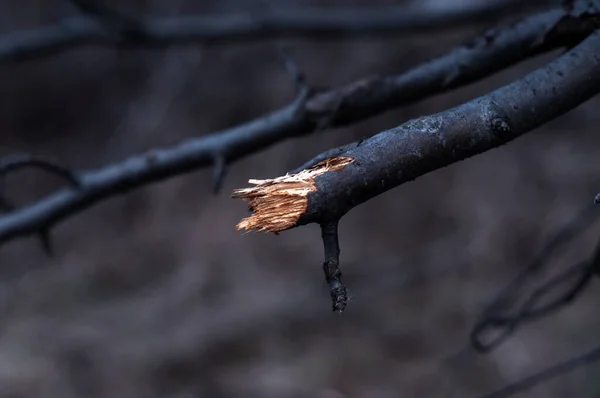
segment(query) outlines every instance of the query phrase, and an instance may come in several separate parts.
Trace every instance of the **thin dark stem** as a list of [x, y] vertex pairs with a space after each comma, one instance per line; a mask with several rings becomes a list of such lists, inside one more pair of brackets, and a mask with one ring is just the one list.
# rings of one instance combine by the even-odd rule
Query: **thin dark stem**
[[[46, 255], [51, 256], [54, 252], [49, 228], [42, 228], [38, 231], [37, 236], [41, 244], [42, 249]], [[7, 213], [15, 210], [17, 207], [1, 194], [0, 195], [0, 213]]]
[[143, 21], [117, 11], [105, 5], [103, 0], [71, 0], [80, 11], [88, 16], [104, 30], [107, 37], [112, 37], [116, 41], [132, 43], [142, 43], [146, 42], [151, 43], [153, 38], [147, 36], [146, 28]]
[[56, 175], [75, 187], [80, 187], [80, 181], [75, 171], [51, 161], [32, 157], [29, 155], [12, 155], [0, 159], [0, 176], [25, 168], [36, 168], [50, 173]]
[[[80, 180], [76, 172], [58, 164], [50, 161], [32, 157], [28, 155], [13, 155], [0, 159], [0, 178], [8, 174], [15, 171], [26, 168], [36, 168], [60, 177], [73, 187], [78, 189], [82, 188]], [[36, 232], [41, 242], [42, 248], [47, 255], [52, 255], [53, 251], [50, 228], [45, 226], [40, 226]], [[0, 207], [2, 211], [7, 213], [17, 210], [16, 206], [3, 196], [0, 196]]]
[[[519, 307], [516, 314], [509, 314], [501, 312], [495, 312], [485, 313], [481, 320], [475, 325], [470, 335], [471, 345], [479, 352], [488, 352], [503, 342], [514, 333], [517, 328], [523, 324], [546, 316], [557, 311], [570, 304], [584, 292], [591, 282], [593, 275], [589, 260], [575, 265], [546, 282], [531, 293], [523, 305]], [[541, 300], [563, 285], [569, 286], [567, 290], [546, 304]], [[485, 334], [494, 336], [487, 339]]]
[[600, 361], [600, 345], [585, 353], [572, 358], [519, 381], [508, 385], [492, 393], [485, 395], [479, 398], [503, 398], [511, 396], [520, 392], [526, 391], [542, 383], [559, 376], [573, 371], [579, 368], [590, 364], [594, 362]]
[[[600, 211], [593, 206], [586, 206], [577, 216], [554, 235], [533, 262], [515, 277], [494, 299], [491, 304], [486, 307], [481, 316], [471, 331], [470, 340], [473, 347], [480, 352], [486, 352], [493, 349], [510, 337], [521, 324], [540, 318], [560, 309], [571, 302], [581, 294], [590, 282], [600, 257], [600, 242], [590, 258], [572, 266], [564, 271], [544, 282], [530, 293], [526, 301], [518, 307], [517, 302], [521, 295], [521, 291], [530, 283], [535, 282], [546, 269], [550, 258], [560, 249], [591, 226], [600, 217]], [[544, 298], [567, 285], [569, 289], [562, 289], [563, 293], [548, 302], [544, 302]], [[517, 311], [511, 311], [517, 305]]]
[[213, 191], [215, 194], [219, 193], [222, 187], [225, 178], [227, 173], [227, 166], [225, 158], [221, 156], [217, 156], [214, 158], [213, 173]]
[[325, 260], [323, 264], [323, 268], [326, 280], [330, 287], [330, 293], [332, 301], [332, 310], [343, 314], [347, 304], [347, 290], [341, 279], [342, 274], [339, 268], [339, 260], [340, 252], [338, 236], [338, 220], [321, 223], [321, 230], [324, 247]]
[[305, 75], [297, 64], [291, 56], [289, 48], [285, 47], [279, 47], [279, 53], [283, 61], [284, 67], [294, 83], [296, 90], [297, 95], [301, 95], [302, 92], [308, 88], [308, 86]]

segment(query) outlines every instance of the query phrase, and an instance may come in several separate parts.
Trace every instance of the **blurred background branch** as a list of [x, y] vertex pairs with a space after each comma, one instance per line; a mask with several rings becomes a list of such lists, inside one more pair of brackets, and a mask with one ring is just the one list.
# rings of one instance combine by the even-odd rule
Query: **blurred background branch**
[[163, 18], [153, 18], [142, 16], [132, 16], [114, 10], [95, 0], [75, 0], [74, 4], [87, 15], [65, 19], [58, 23], [30, 30], [13, 32], [0, 37], [0, 60], [19, 60], [51, 55], [72, 47], [86, 45], [123, 45], [163, 47], [179, 44], [240, 42], [274, 37], [295, 36], [325, 38], [357, 36], [413, 34], [421, 31], [442, 30], [470, 23], [474, 20], [485, 22], [495, 21], [500, 17], [517, 14], [522, 11], [557, 3], [556, 1], [536, 0], [524, 2], [517, 0], [466, 1], [446, 2], [434, 0], [413, 2], [396, 6], [368, 7], [259, 7], [255, 12], [221, 15], [182, 16]]
[[573, 371], [579, 368], [593, 363], [600, 360], [600, 345], [586, 352], [543, 370], [533, 375], [513, 383], [507, 385], [494, 392], [481, 397], [482, 398], [503, 398], [512, 396], [519, 393], [525, 392], [542, 383], [562, 375]]

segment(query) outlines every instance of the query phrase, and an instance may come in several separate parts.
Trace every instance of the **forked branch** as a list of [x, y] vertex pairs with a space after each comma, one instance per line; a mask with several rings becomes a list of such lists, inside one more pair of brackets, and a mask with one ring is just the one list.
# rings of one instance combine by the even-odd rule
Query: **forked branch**
[[[491, 30], [442, 56], [399, 75], [362, 79], [339, 88], [317, 93], [302, 90], [290, 105], [246, 123], [203, 137], [185, 141], [173, 147], [153, 150], [99, 169], [78, 173], [78, 178], [82, 186], [64, 188], [30, 205], [16, 209], [0, 217], [0, 242], [36, 233], [108, 197], [127, 192], [147, 184], [205, 167], [214, 166], [215, 188], [220, 186], [228, 166], [238, 159], [261, 150], [283, 140], [311, 133], [324, 126], [337, 127], [360, 121], [391, 109], [477, 80], [544, 51], [576, 44], [592, 32], [600, 19], [600, 11], [584, 1], [581, 6], [572, 10], [556, 9], [529, 17], [509, 26]], [[0, 59], [3, 53], [3, 45], [11, 46], [10, 41], [0, 41]]]

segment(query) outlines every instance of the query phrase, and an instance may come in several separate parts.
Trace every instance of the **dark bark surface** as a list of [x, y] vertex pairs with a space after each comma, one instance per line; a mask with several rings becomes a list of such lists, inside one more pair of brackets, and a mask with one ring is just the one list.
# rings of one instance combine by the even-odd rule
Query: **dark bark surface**
[[[233, 225], [249, 213], [239, 201], [227, 199], [226, 191], [245, 185], [249, 178], [268, 178], [293, 169], [320, 152], [470, 100], [517, 79], [551, 60], [548, 53], [470, 86], [378, 116], [363, 123], [287, 141], [241, 160], [229, 169], [222, 196], [212, 195], [211, 170], [206, 169], [113, 196], [53, 227], [54, 256], [45, 256], [34, 239], [16, 239], [0, 249], [0, 381], [2, 398], [114, 398], [263, 397], [268, 398], [481, 397], [598, 345], [600, 297], [596, 279], [582, 297], [558, 312], [518, 329], [506, 342], [485, 356], [461, 351], [485, 305], [535, 257], [545, 245], [600, 189], [599, 95], [560, 118], [501, 148], [428, 174], [366, 202], [345, 215], [339, 225], [342, 280], [348, 287], [348, 306], [342, 317], [330, 310], [330, 292], [322, 268], [324, 249], [317, 224], [275, 235], [241, 234]], [[86, 170], [112, 164], [152, 148], [162, 148], [255, 118], [288, 102], [293, 91], [277, 57], [276, 42], [267, 40], [224, 47], [195, 45], [149, 50], [139, 47], [88, 46], [25, 63], [2, 62], [0, 129], [1, 154], [24, 153]], [[395, 74], [445, 52], [482, 29], [477, 25], [446, 33], [337, 41], [293, 41], [292, 53], [311, 84], [334, 87], [374, 73]], [[546, 381], [520, 394], [529, 398], [597, 397], [599, 368], [597, 362]], [[61, 2], [23, 0], [0, 3], [3, 33], [54, 22], [62, 16]], [[5, 179], [2, 192], [17, 207], [30, 205], [67, 182], [42, 170], [19, 170]], [[187, 16], [232, 10], [242, 2], [235, 0], [194, 1], [136, 0], [137, 7], [162, 14]], [[598, 242], [600, 223], [552, 256], [548, 271], [553, 272], [580, 261]], [[402, 4], [402, 0], [313, 0], [315, 6]], [[129, 11], [136, 7], [131, 0], [99, 0]], [[265, 0], [275, 6], [305, 4], [298, 0]], [[415, 0], [431, 4], [458, 3], [453, 0]]]
[[504, 144], [569, 111], [600, 91], [600, 33], [594, 33], [582, 43], [546, 66], [509, 85], [457, 107], [437, 114], [421, 117], [357, 143], [355, 147], [340, 154], [357, 160], [341, 170], [327, 173], [315, 178], [317, 191], [309, 194], [309, 203], [305, 215], [300, 218], [298, 225], [338, 218], [354, 207], [388, 190], [432, 171]]

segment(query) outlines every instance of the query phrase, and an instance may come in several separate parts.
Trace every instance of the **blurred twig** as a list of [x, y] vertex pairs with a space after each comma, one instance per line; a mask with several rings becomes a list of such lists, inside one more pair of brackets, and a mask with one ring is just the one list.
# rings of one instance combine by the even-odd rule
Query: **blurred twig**
[[105, 5], [103, 0], [71, 0], [74, 5], [83, 13], [87, 15], [92, 21], [99, 24], [107, 35], [111, 35], [113, 40], [121, 42], [137, 43], [150, 42], [152, 38], [148, 33], [145, 23], [139, 19], [117, 11]]
[[[484, 312], [481, 319], [474, 327], [471, 334], [471, 344], [478, 352], [485, 352], [494, 348], [512, 334], [522, 323], [545, 316], [556, 311], [575, 300], [589, 284], [593, 276], [600, 274], [600, 241], [597, 245], [591, 256], [587, 259], [570, 267], [546, 281], [533, 291], [514, 314], [507, 314], [518, 300], [518, 294], [531, 279], [540, 278], [547, 265], [549, 258], [562, 246], [571, 241], [596, 221], [600, 215], [600, 211], [596, 208], [585, 207], [576, 217], [553, 237], [538, 257], [505, 288]], [[504, 398], [529, 389], [548, 380], [600, 359], [600, 346], [585, 353], [543, 370], [536, 374], [502, 388], [481, 398]], [[540, 305], [544, 297], [566, 285], [568, 288], [551, 301]], [[496, 333], [495, 338], [484, 343], [482, 334], [493, 329]]]
[[[38, 169], [57, 176], [66, 181], [71, 187], [76, 188], [80, 187], [80, 182], [76, 172], [51, 161], [42, 159], [34, 158], [28, 155], [13, 155], [0, 159], [0, 178], [4, 177], [10, 173], [22, 169], [31, 168]], [[51, 255], [53, 251], [50, 233], [50, 228], [40, 227], [37, 233], [45, 253]], [[0, 207], [2, 212], [11, 212], [18, 208], [2, 195], [0, 197]]]
[[72, 47], [84, 45], [105, 45], [124, 44], [163, 47], [179, 43], [212, 42], [237, 42], [284, 36], [321, 37], [337, 37], [402, 34], [428, 30], [445, 29], [452, 26], [494, 21], [503, 16], [510, 15], [557, 1], [539, 0], [525, 2], [518, 0], [499, 0], [456, 2], [450, 7], [440, 7], [433, 4], [414, 4], [411, 8], [405, 5], [386, 7], [337, 7], [267, 8], [258, 12], [222, 15], [184, 16], [165, 18], [134, 17], [112, 10], [95, 0], [73, 0], [79, 10], [84, 12], [87, 16], [69, 18], [53, 25], [8, 34], [0, 38], [0, 59], [8, 60], [23, 59], [52, 54]]
[[[226, 165], [242, 157], [259, 151], [282, 140], [310, 133], [322, 125], [324, 119], [332, 128], [365, 119], [395, 107], [464, 85], [547, 50], [575, 44], [591, 32], [600, 16], [600, 12], [585, 9], [580, 14], [570, 14], [561, 8], [536, 15], [502, 28], [491, 30], [440, 57], [399, 75], [364, 79], [324, 92], [306, 94], [306, 90], [301, 90], [296, 100], [286, 107], [241, 125], [200, 138], [191, 139], [173, 147], [154, 150], [99, 169], [80, 173], [79, 178], [83, 188], [65, 188], [34, 203], [0, 217], [0, 242], [35, 233], [108, 197], [130, 191], [138, 187], [207, 166], [215, 165], [216, 182], [222, 181]], [[592, 74], [588, 85], [582, 93], [589, 91], [595, 78]]]
[[[473, 346], [477, 351], [486, 352], [496, 347], [512, 334], [521, 324], [547, 315], [559, 309], [573, 301], [584, 289], [588, 285], [600, 262], [600, 243], [590, 258], [572, 266], [535, 287], [522, 304], [518, 303], [521, 291], [525, 290], [528, 283], [535, 283], [546, 269], [550, 258], [563, 246], [572, 240], [595, 222], [600, 217], [600, 210], [592, 206], [584, 208], [577, 216], [551, 239], [536, 259], [504, 288], [485, 310], [471, 332], [470, 340]], [[556, 291], [563, 291], [552, 300], [544, 303], [543, 299]]]
[[594, 362], [600, 361], [600, 345], [585, 353], [543, 370], [538, 373], [514, 383], [506, 386], [492, 393], [483, 396], [480, 398], [504, 398], [530, 389], [548, 380], [559, 376], [566, 373], [570, 372]]
[[12, 155], [0, 159], [0, 176], [22, 169], [29, 168], [36, 168], [60, 177], [74, 187], [80, 187], [80, 182], [76, 172], [60, 165], [55, 162], [42, 159], [34, 158], [28, 155]]

